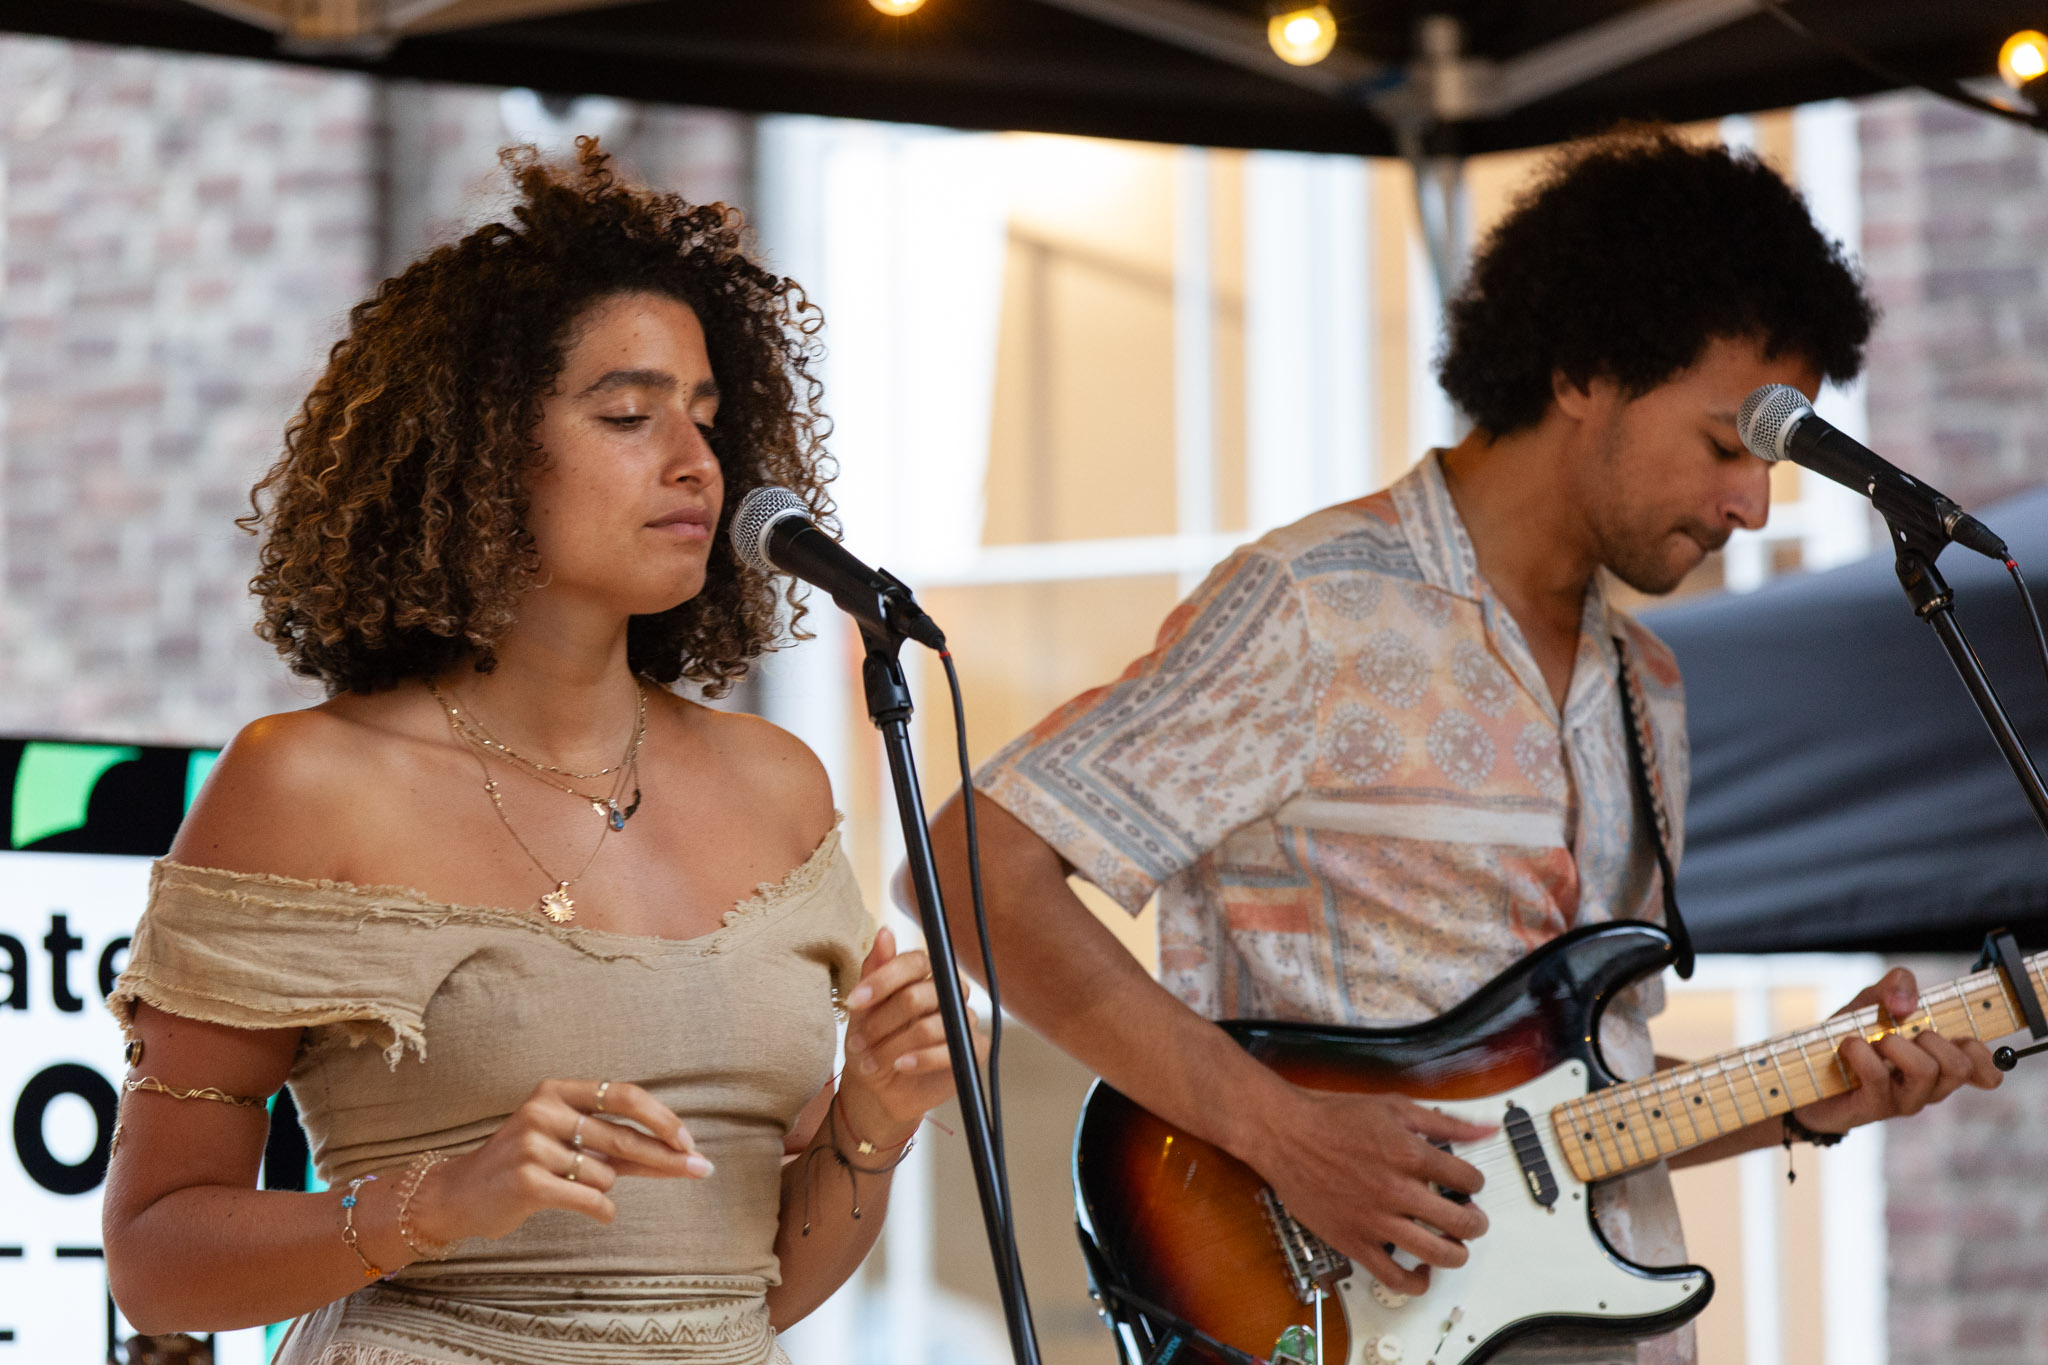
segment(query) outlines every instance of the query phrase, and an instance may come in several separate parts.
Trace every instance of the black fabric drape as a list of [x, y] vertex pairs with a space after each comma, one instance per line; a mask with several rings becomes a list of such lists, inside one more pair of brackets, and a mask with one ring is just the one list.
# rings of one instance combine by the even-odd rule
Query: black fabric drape
[[[1675, 650], [1686, 681], [1693, 779], [1679, 889], [1697, 946], [1704, 952], [1968, 947], [1993, 925], [2013, 922], [2026, 940], [2048, 932], [2048, 843], [1933, 631], [1911, 613], [1882, 543], [1878, 555], [1838, 570], [1775, 582], [1752, 594], [1720, 597], [1646, 612], [1643, 619]], [[2048, 761], [2048, 689], [2022, 606], [2002, 566], [1951, 546], [1938, 566], [1956, 591], [1957, 613], [2037, 762]], [[2048, 609], [2048, 487], [1985, 508], [1980, 517], [2006, 539]]]

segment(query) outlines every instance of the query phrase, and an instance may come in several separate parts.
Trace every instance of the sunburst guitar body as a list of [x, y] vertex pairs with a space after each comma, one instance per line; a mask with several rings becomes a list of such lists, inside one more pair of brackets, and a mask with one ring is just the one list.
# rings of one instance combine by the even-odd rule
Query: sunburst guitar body
[[[1631, 1082], [1615, 1079], [1596, 1045], [1601, 1014], [1617, 992], [1671, 963], [1671, 943], [1660, 928], [1633, 921], [1578, 928], [1531, 954], [1446, 1015], [1413, 1028], [1366, 1030], [1236, 1021], [1223, 1026], [1256, 1058], [1299, 1086], [1326, 1091], [1401, 1094], [1447, 1113], [1499, 1126], [1494, 1136], [1448, 1148], [1486, 1176], [1476, 1201], [1490, 1222], [1461, 1268], [1432, 1270], [1426, 1293], [1404, 1298], [1351, 1265], [1292, 1216], [1249, 1165], [1163, 1121], [1104, 1084], [1090, 1092], [1076, 1135], [1074, 1171], [1082, 1245], [1101, 1306], [1132, 1365], [1201, 1360], [1251, 1365], [1476, 1365], [1521, 1338], [1634, 1340], [1669, 1330], [1700, 1312], [1714, 1291], [1702, 1267], [1644, 1268], [1615, 1252], [1592, 1219], [1594, 1184], [1853, 1088], [1856, 1079], [1838, 1055], [1843, 1041], [1932, 1032], [1989, 1043], [2027, 1027], [2028, 996], [2048, 997], [2048, 952], [2021, 958], [2007, 934], [1994, 966], [1922, 991], [1915, 1014], [1900, 1020], [1871, 1005], [1802, 1030]], [[2014, 1054], [2001, 1048], [1993, 1059], [2009, 1068]]]
[[1302, 1362], [1333, 1365], [1470, 1365], [1525, 1337], [1629, 1339], [1669, 1330], [1701, 1311], [1713, 1292], [1713, 1278], [1700, 1266], [1648, 1269], [1616, 1253], [1591, 1217], [1591, 1188], [1556, 1119], [1560, 1108], [1614, 1084], [1595, 1043], [1600, 1012], [1615, 992], [1670, 962], [1670, 941], [1654, 926], [1624, 922], [1576, 930], [1528, 957], [1450, 1013], [1412, 1029], [1366, 1030], [1242, 1022], [1223, 1025], [1253, 1056], [1297, 1085], [1321, 1090], [1401, 1094], [1451, 1114], [1501, 1126], [1497, 1136], [1450, 1149], [1487, 1176], [1476, 1201], [1490, 1221], [1463, 1268], [1433, 1270], [1426, 1293], [1404, 1299], [1329, 1249], [1290, 1216], [1252, 1167], [1157, 1118], [1103, 1083], [1090, 1093], [1077, 1131], [1074, 1164], [1080, 1230], [1099, 1298], [1127, 1359]]

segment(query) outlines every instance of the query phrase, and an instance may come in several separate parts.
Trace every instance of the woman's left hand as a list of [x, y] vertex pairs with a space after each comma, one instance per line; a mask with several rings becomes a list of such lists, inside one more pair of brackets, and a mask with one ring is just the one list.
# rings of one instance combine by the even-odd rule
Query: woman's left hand
[[884, 1148], [898, 1147], [913, 1134], [926, 1112], [955, 1093], [950, 1060], [929, 960], [923, 949], [897, 953], [893, 931], [883, 927], [864, 963], [860, 980], [847, 1000], [846, 1064], [839, 1090], [845, 1118], [860, 1138]]

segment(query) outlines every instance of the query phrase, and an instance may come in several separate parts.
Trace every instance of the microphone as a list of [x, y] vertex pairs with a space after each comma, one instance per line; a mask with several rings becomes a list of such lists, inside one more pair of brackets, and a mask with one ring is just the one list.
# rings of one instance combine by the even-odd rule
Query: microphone
[[938, 652], [946, 649], [943, 633], [916, 603], [908, 587], [886, 571], [868, 567], [816, 523], [806, 503], [789, 489], [773, 485], [756, 488], [741, 501], [728, 533], [736, 554], [744, 565], [766, 575], [787, 574], [823, 590], [866, 630], [887, 636], [910, 638]]
[[2004, 541], [1950, 499], [1902, 471], [1817, 415], [1804, 395], [1790, 385], [1775, 384], [1758, 387], [1741, 403], [1736, 422], [1739, 438], [1750, 451], [1768, 462], [1788, 460], [1867, 496], [1888, 521], [1904, 522], [1941, 542], [1952, 541], [2004, 563], [2011, 558]]

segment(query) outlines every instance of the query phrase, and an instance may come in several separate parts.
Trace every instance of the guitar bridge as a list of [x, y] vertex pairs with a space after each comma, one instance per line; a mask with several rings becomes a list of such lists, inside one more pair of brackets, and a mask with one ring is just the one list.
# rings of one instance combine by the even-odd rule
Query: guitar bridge
[[1315, 1302], [1319, 1281], [1347, 1276], [1352, 1268], [1349, 1260], [1296, 1221], [1271, 1189], [1263, 1189], [1258, 1197], [1264, 1217], [1283, 1255], [1292, 1289], [1300, 1302], [1306, 1305]]

